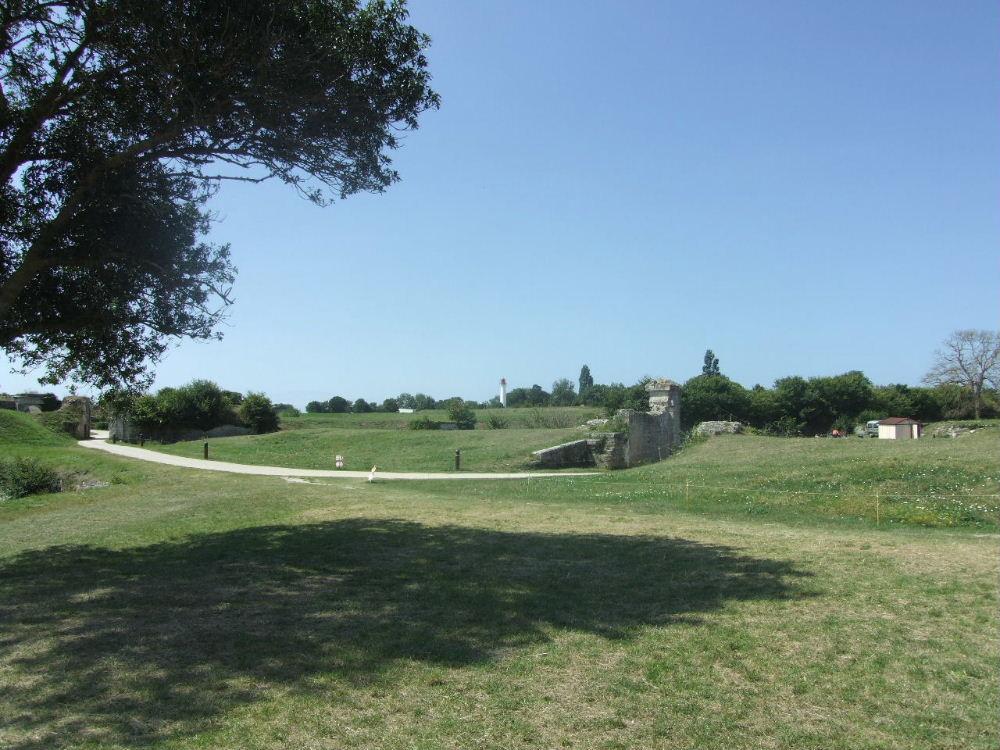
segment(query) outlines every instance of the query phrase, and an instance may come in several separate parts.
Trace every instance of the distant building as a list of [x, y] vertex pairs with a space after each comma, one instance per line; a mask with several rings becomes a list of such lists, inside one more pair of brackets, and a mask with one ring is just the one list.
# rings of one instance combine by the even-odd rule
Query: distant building
[[923, 425], [921, 422], [909, 418], [899, 417], [890, 417], [879, 421], [878, 430], [878, 439], [917, 439], [921, 437]]

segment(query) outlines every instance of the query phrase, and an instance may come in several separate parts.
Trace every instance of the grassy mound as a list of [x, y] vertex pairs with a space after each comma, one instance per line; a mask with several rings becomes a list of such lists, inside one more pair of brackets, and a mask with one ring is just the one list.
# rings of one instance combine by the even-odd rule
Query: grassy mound
[[57, 433], [47, 428], [39, 421], [30, 415], [19, 412], [4, 410], [0, 410], [0, 447], [29, 446], [62, 446], [72, 443], [72, 438], [68, 435]]
[[[335, 428], [282, 431], [266, 435], [235, 437], [210, 440], [210, 458], [239, 463], [313, 469], [334, 469], [336, 455], [344, 455], [346, 470], [368, 470], [373, 464], [386, 471], [449, 471], [454, 469], [455, 450], [462, 451], [462, 470], [498, 472], [524, 469], [532, 451], [580, 437], [576, 430], [543, 429], [443, 431], [384, 430]], [[155, 446], [163, 452], [195, 458], [202, 458], [203, 440]]]
[[[398, 430], [407, 429], [411, 421], [427, 418], [437, 421], [448, 421], [447, 410], [426, 410], [411, 414], [391, 413], [333, 414], [303, 414], [296, 416], [281, 416], [281, 426], [282, 430], [323, 429], [359, 429]], [[507, 424], [509, 429], [563, 429], [575, 427], [594, 417], [603, 416], [603, 409], [596, 407], [547, 407], [537, 408], [526, 407], [505, 409], [475, 409], [478, 422], [477, 429], [488, 430], [487, 421], [488, 416], [501, 417]]]

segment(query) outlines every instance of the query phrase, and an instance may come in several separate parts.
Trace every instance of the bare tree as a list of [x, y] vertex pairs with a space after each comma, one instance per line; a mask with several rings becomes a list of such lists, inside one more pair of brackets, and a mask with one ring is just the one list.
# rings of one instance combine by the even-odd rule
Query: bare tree
[[981, 414], [983, 389], [987, 384], [995, 388], [1000, 384], [1000, 333], [995, 331], [966, 329], [953, 332], [944, 342], [942, 348], [935, 352], [935, 361], [931, 369], [923, 379], [925, 383], [936, 386], [950, 384], [969, 388], [973, 396], [975, 418], [979, 418]]

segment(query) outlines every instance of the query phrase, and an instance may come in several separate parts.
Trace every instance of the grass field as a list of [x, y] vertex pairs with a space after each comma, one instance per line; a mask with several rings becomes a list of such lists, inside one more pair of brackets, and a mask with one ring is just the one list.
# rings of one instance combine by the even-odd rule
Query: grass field
[[[689, 510], [736, 513], [784, 519], [867, 519], [888, 524], [995, 527], [1000, 521], [1000, 469], [996, 463], [1000, 441], [1000, 422], [989, 422], [987, 428], [961, 437], [912, 441], [792, 439], [746, 435], [723, 436], [687, 447], [668, 461], [587, 481], [608, 500], [625, 499], [631, 502], [679, 503]], [[268, 435], [210, 440], [211, 458], [241, 463], [315, 469], [333, 468], [335, 454], [345, 455], [347, 469], [365, 470], [374, 464], [387, 471], [452, 471], [455, 449], [462, 449], [462, 468], [471, 471], [506, 471], [524, 469], [531, 451], [581, 437], [579, 430], [416, 431], [390, 429], [316, 427], [286, 430]], [[164, 452], [191, 457], [202, 456], [202, 441], [155, 446]], [[547, 484], [545, 490], [563, 496], [576, 490], [569, 485]], [[501, 487], [489, 493], [510, 491]]]
[[[290, 430], [264, 435], [213, 439], [209, 441], [211, 458], [226, 461], [314, 469], [334, 469], [336, 454], [344, 455], [346, 470], [368, 470], [373, 464], [385, 471], [453, 471], [455, 449], [461, 449], [461, 466], [463, 470], [497, 472], [525, 469], [532, 451], [581, 437], [575, 430], [529, 429], [486, 431], [429, 431], [334, 428], [330, 429]], [[163, 452], [196, 458], [203, 456], [203, 440], [161, 445], [147, 445]]]
[[[817, 504], [759, 512], [720, 495], [722, 483], [756, 476], [761, 490], [828, 485], [836, 491], [898, 481], [938, 492], [995, 486], [990, 434], [940, 441], [879, 447], [864, 455], [847, 441], [713, 439], [659, 465], [591, 478], [536, 479], [506, 483], [375, 483], [348, 481], [289, 485], [277, 478], [212, 474], [117, 459], [33, 430], [23, 419], [0, 417], [0, 454], [36, 455], [115, 483], [104, 488], [0, 502], [0, 747], [24, 750], [47, 748], [634, 748], [995, 748], [998, 743], [998, 535], [988, 526], [934, 529], [840, 518]], [[715, 489], [691, 488], [687, 498], [661, 490], [685, 473], [695, 485], [717, 480]]]
[[[283, 416], [281, 420], [282, 429], [290, 430], [309, 429], [407, 429], [411, 421], [427, 418], [437, 421], [448, 421], [447, 410], [426, 410], [411, 414], [394, 413], [328, 414], [302, 414], [298, 416]], [[594, 417], [604, 416], [603, 409], [596, 407], [555, 407], [533, 408], [527, 407], [501, 410], [495, 409], [476, 409], [477, 429], [488, 430], [487, 418], [493, 416], [502, 418], [508, 423], [509, 429], [554, 429], [575, 427]]]

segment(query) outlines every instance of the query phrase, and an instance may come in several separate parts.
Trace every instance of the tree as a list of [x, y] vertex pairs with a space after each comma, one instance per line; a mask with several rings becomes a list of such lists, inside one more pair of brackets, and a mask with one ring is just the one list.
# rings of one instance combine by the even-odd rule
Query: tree
[[712, 350], [708, 349], [705, 353], [703, 363], [702, 374], [708, 376], [715, 376], [722, 375], [719, 366], [719, 361]]
[[399, 408], [415, 409], [415, 399], [413, 395], [406, 392], [404, 392], [398, 395], [396, 399]]
[[470, 430], [474, 429], [477, 422], [477, 418], [474, 411], [471, 406], [460, 398], [451, 398], [448, 402], [448, 414], [449, 420], [455, 423], [460, 430]]
[[311, 401], [306, 404], [306, 413], [325, 413], [329, 412], [329, 402]]
[[330, 413], [348, 413], [351, 409], [351, 403], [346, 398], [339, 396], [334, 396], [327, 401], [327, 411]]
[[356, 399], [350, 409], [354, 413], [369, 413], [374, 411], [374, 407], [362, 398]]
[[534, 406], [545, 406], [549, 404], [550, 398], [550, 394], [542, 389], [540, 385], [535, 384], [528, 388], [521, 387], [513, 389], [508, 392], [507, 402], [509, 407]]
[[752, 401], [750, 393], [740, 384], [722, 375], [703, 375], [689, 379], [684, 385], [681, 396], [682, 400], [682, 422], [685, 429], [704, 421], [720, 420], [748, 422], [752, 416]]
[[392, 398], [388, 398], [383, 401], [381, 407], [381, 411], [386, 412], [398, 412], [400, 407], [398, 401]]
[[995, 331], [966, 329], [953, 332], [943, 343], [943, 347], [935, 352], [935, 360], [931, 369], [924, 377], [924, 382], [932, 386], [955, 385], [968, 389], [972, 395], [975, 419], [981, 417], [983, 405], [983, 390], [988, 384], [995, 388], [1000, 387], [1000, 332]]
[[588, 365], [584, 364], [581, 369], [578, 382], [578, 391], [581, 401], [585, 396], [586, 392], [595, 384]]
[[553, 384], [549, 402], [552, 406], [569, 406], [574, 404], [576, 400], [576, 393], [572, 381], [567, 378], [562, 378], [555, 381]]
[[413, 407], [416, 411], [429, 410], [434, 409], [436, 405], [436, 402], [434, 398], [422, 393], [416, 393], [412, 398]]
[[45, 366], [44, 383], [70, 378], [102, 387], [144, 380], [172, 337], [216, 338], [235, 276], [228, 247], [204, 242], [211, 221], [205, 204], [224, 181], [281, 180], [318, 205], [362, 191], [381, 192], [398, 179], [387, 153], [399, 146], [399, 132], [416, 128], [418, 115], [440, 102], [430, 87], [425, 53], [429, 38], [408, 24], [405, 2], [333, 0], [13, 0], [0, 5], [0, 327], [0, 349], [28, 368]]
[[241, 422], [255, 433], [260, 434], [277, 431], [279, 422], [277, 411], [268, 397], [261, 393], [250, 392], [242, 400], [239, 406], [238, 412]]

